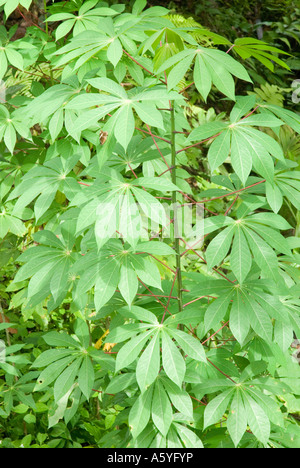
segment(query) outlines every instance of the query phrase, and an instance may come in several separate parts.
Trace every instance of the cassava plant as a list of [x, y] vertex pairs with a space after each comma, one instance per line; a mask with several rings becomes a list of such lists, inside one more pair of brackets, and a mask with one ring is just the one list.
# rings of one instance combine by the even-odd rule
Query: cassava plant
[[[89, 444], [101, 447], [169, 448], [234, 447], [296, 447], [300, 440], [296, 414], [299, 409], [299, 367], [291, 346], [300, 335], [299, 304], [299, 238], [294, 235], [300, 202], [300, 176], [278, 142], [280, 129], [289, 127], [300, 134], [300, 116], [277, 105], [270, 105], [251, 94], [252, 82], [242, 61], [252, 56], [270, 69], [285, 64], [278, 56], [279, 50], [255, 39], [240, 39], [235, 45], [219, 35], [195, 26], [188, 28], [176, 27], [165, 7], [146, 8], [146, 0], [136, 0], [129, 12], [120, 4], [111, 5], [95, 0], [76, 0], [45, 6], [45, 24], [33, 24], [22, 39], [12, 40], [15, 30], [1, 27], [0, 76], [5, 84], [27, 74], [25, 90], [21, 82], [8, 88], [0, 108], [1, 170], [0, 243], [5, 246], [6, 263], [15, 265], [14, 277], [3, 291], [0, 330], [7, 346], [6, 359], [0, 362], [0, 421], [7, 425], [17, 405], [24, 405], [32, 416], [26, 419], [34, 425], [37, 409], [46, 402], [47, 428], [84, 428]], [[192, 128], [188, 112], [190, 92], [196, 93], [198, 105], [214, 102], [221, 117]], [[29, 8], [30, 2], [1, 1], [7, 18], [15, 8]], [[190, 157], [196, 154], [200, 171], [190, 170]], [[286, 208], [293, 214], [290, 224], [282, 214]], [[245, 89], [242, 95], [235, 94], [236, 82]], [[15, 309], [13, 325], [4, 317]], [[82, 433], [74, 443], [84, 445]], [[79, 420], [88, 411], [88, 422]], [[33, 332], [25, 334], [28, 321]], [[39, 436], [37, 444], [43, 444], [45, 437]]]

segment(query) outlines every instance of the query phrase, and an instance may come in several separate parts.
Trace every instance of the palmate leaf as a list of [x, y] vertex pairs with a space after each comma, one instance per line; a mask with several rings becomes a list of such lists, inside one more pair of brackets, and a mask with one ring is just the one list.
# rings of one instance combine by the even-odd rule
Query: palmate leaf
[[25, 232], [25, 227], [22, 221], [19, 217], [21, 215], [17, 216], [13, 216], [10, 212], [4, 205], [0, 206], [0, 238], [2, 239], [10, 232], [18, 236], [22, 236]]
[[290, 127], [297, 133], [300, 133], [300, 122], [299, 115], [292, 111], [273, 104], [269, 104], [264, 102], [263, 101], [261, 109], [262, 111], [266, 110], [269, 114], [270, 111], [272, 113], [278, 118], [284, 122]]
[[[87, 324], [83, 320], [79, 319], [75, 325], [75, 330], [78, 341], [66, 333], [50, 332], [44, 335], [44, 339], [48, 345], [60, 348], [51, 349], [44, 352], [33, 362], [33, 367], [39, 368], [46, 367], [39, 375], [35, 388], [35, 392], [41, 390], [50, 384], [54, 381], [54, 394], [56, 403], [73, 388], [74, 381], [78, 382], [79, 389], [88, 400], [90, 396], [94, 382], [94, 367], [90, 358], [96, 358], [100, 364], [103, 360], [103, 354], [99, 351], [97, 356], [92, 352], [89, 351], [89, 333]], [[104, 362], [108, 356], [104, 355]]]
[[235, 101], [234, 88], [234, 82], [232, 75], [244, 80], [252, 82], [246, 70], [242, 65], [227, 54], [219, 50], [206, 48], [200, 46], [196, 49], [186, 49], [182, 51], [170, 58], [156, 71], [160, 73], [166, 70], [171, 69], [168, 75], [168, 89], [174, 88], [185, 75], [196, 56], [194, 72], [194, 79], [196, 87], [206, 101], [206, 99], [212, 84], [220, 91], [231, 99]]
[[91, 250], [76, 262], [71, 271], [72, 276], [80, 276], [76, 289], [75, 300], [80, 300], [81, 296], [93, 287], [95, 292], [94, 299], [96, 310], [99, 311], [112, 297], [118, 288], [122, 296], [130, 306], [137, 292], [139, 278], [148, 285], [161, 288], [161, 281], [158, 269], [154, 262], [147, 259], [146, 254], [140, 253], [135, 253], [128, 245], [128, 250], [124, 248], [118, 239], [116, 242], [108, 242], [104, 249], [98, 254], [96, 250]]
[[[140, 240], [145, 238], [145, 227], [148, 231], [148, 227], [141, 219], [142, 212], [150, 220], [154, 222], [156, 228], [160, 224], [164, 227], [167, 223], [166, 211], [164, 207], [156, 197], [146, 191], [146, 188], [161, 191], [174, 191], [178, 189], [167, 177], [142, 177], [135, 179], [130, 183], [118, 176], [114, 180], [113, 175], [108, 185], [101, 184], [99, 192], [99, 197], [97, 192], [95, 198], [84, 205], [78, 217], [77, 226], [77, 232], [81, 232], [85, 228], [95, 224], [95, 233], [97, 244], [99, 249], [103, 247], [109, 239], [118, 235], [127, 241], [134, 249]], [[95, 189], [97, 190], [97, 186], [95, 183]], [[91, 195], [95, 193], [91, 190]]]
[[10, 153], [13, 154], [15, 146], [17, 142], [17, 134], [26, 139], [31, 140], [30, 130], [27, 127], [18, 116], [16, 112], [10, 113], [4, 106], [0, 104], [0, 140], [3, 140]]
[[42, 123], [46, 122], [49, 117], [59, 110], [62, 110], [67, 103], [78, 94], [81, 90], [77, 77], [72, 77], [63, 84], [58, 84], [49, 88], [40, 95], [34, 99], [22, 109], [18, 110], [17, 115], [26, 119], [26, 121], [30, 119], [31, 124]]
[[288, 55], [287, 53], [275, 47], [271, 46], [264, 42], [254, 38], [237, 38], [234, 43], [233, 51], [244, 59], [252, 57], [259, 61], [270, 70], [274, 72], [274, 63], [276, 63], [284, 68], [289, 69], [287, 64], [277, 57], [278, 54], [283, 54]]
[[69, 275], [72, 265], [76, 259], [77, 255], [67, 246], [63, 237], [61, 242], [51, 231], [41, 231], [35, 234], [35, 240], [41, 244], [27, 250], [19, 257], [20, 261], [25, 263], [20, 269], [14, 280], [15, 284], [31, 277], [28, 286], [28, 297], [30, 300], [30, 305], [34, 300], [35, 296], [39, 297], [39, 291], [43, 291], [42, 295], [39, 302], [52, 293], [55, 304], [60, 302], [65, 296], [70, 286]]
[[142, 90], [138, 93], [126, 92], [123, 87], [112, 80], [108, 78], [94, 78], [88, 80], [89, 84], [103, 92], [108, 93], [110, 95], [89, 94], [87, 99], [85, 93], [76, 97], [69, 103], [67, 108], [77, 111], [80, 109], [86, 109], [91, 106], [99, 105], [101, 106], [81, 113], [75, 122], [74, 127], [79, 135], [84, 130], [96, 124], [100, 119], [116, 109], [117, 109], [108, 122], [109, 131], [114, 133], [116, 139], [123, 147], [126, 150], [133, 136], [135, 125], [133, 110], [134, 109], [139, 117], [148, 125], [153, 125], [157, 127], [164, 128], [162, 117], [156, 107], [173, 99], [181, 99], [179, 94], [172, 92], [168, 93], [166, 89], [159, 85], [149, 90]]
[[278, 213], [282, 205], [285, 196], [298, 210], [300, 209], [299, 194], [300, 188], [299, 177], [300, 173], [297, 171], [279, 171], [274, 174], [274, 185], [266, 184], [266, 194], [268, 202], [271, 207], [275, 213]]
[[275, 139], [263, 132], [255, 129], [253, 126], [266, 126], [276, 128], [283, 125], [283, 121], [279, 119], [269, 112], [265, 111], [261, 113], [242, 118], [245, 113], [255, 106], [255, 100], [241, 97], [237, 97], [237, 102], [233, 108], [230, 115], [231, 123], [218, 122], [208, 123], [200, 126], [192, 131], [187, 140], [187, 144], [194, 141], [202, 141], [209, 140], [210, 137], [214, 138], [209, 148], [208, 155], [211, 171], [213, 171], [227, 160], [229, 156], [232, 167], [244, 185], [245, 184], [252, 169], [266, 179], [273, 187], [274, 183], [274, 164], [273, 157], [284, 161], [284, 157], [282, 149]]
[[224, 229], [211, 240], [206, 250], [206, 259], [208, 267], [212, 268], [216, 265], [220, 264], [226, 257], [232, 244], [230, 256], [231, 267], [240, 283], [244, 281], [251, 268], [252, 262], [252, 256], [265, 275], [278, 280], [277, 268], [278, 262], [276, 251], [290, 255], [291, 251], [286, 239], [278, 231], [278, 229], [289, 229], [290, 225], [280, 216], [273, 213], [266, 212], [243, 217], [234, 222], [231, 218], [227, 218], [225, 226], [216, 224], [215, 229], [224, 227]]
[[34, 206], [34, 211], [37, 222], [50, 206], [53, 201], [57, 191], [64, 193], [71, 198], [78, 190], [78, 185], [73, 177], [68, 175], [71, 171], [79, 159], [81, 155], [76, 155], [67, 162], [62, 158], [56, 158], [44, 163], [44, 166], [36, 167], [32, 169], [22, 178], [22, 182], [13, 190], [8, 199], [11, 200], [18, 198], [12, 213], [16, 213], [28, 205], [37, 197]]
[[50, 16], [46, 20], [50, 22], [63, 21], [63, 22], [56, 30], [56, 41], [67, 35], [71, 31], [74, 25], [74, 32], [73, 30], [74, 37], [84, 31], [87, 31], [92, 29], [96, 29], [99, 20], [106, 16], [114, 16], [118, 14], [115, 10], [105, 7], [94, 9], [92, 8], [95, 6], [94, 2], [88, 2], [88, 4], [81, 7], [78, 11], [78, 17], [70, 13], [57, 13]]
[[19, 4], [23, 6], [25, 9], [29, 10], [29, 8], [32, 2], [32, 0], [19, 0], [17, 3], [17, 0], [0, 0], [0, 6], [3, 6], [4, 4], [4, 10], [7, 17], [17, 8]]

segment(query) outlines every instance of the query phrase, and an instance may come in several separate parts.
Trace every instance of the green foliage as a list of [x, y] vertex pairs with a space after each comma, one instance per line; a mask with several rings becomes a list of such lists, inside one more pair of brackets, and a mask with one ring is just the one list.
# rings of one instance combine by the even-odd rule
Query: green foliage
[[[8, 87], [5, 100], [0, 106], [0, 278], [0, 336], [7, 347], [0, 360], [0, 431], [3, 447], [62, 448], [95, 447], [146, 448], [299, 447], [299, 363], [294, 356], [294, 339], [300, 335], [299, 303], [299, 227], [300, 193], [299, 150], [300, 116], [284, 106], [283, 99], [273, 97], [283, 90], [275, 85], [254, 88], [253, 63], [269, 70], [288, 73], [290, 68], [279, 56], [283, 51], [267, 42], [246, 37], [229, 40], [190, 19], [183, 21], [161, 5], [146, 9], [146, 0], [136, 0], [130, 9], [120, 4], [79, 0], [47, 6], [44, 31], [33, 25], [21, 40], [12, 41], [13, 31], [1, 30], [1, 76]], [[187, 230], [181, 231], [181, 214], [187, 204], [193, 218]], [[7, 20], [18, 4], [1, 1]], [[31, 79], [21, 82], [26, 72]], [[20, 4], [28, 9], [31, 1]]]

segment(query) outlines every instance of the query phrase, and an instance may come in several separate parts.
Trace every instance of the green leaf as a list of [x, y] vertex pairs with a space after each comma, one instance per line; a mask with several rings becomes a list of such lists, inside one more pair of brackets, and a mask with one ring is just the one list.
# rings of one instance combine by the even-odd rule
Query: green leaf
[[245, 125], [250, 126], [258, 126], [275, 128], [280, 126], [283, 125], [283, 122], [275, 117], [270, 113], [269, 113], [263, 112], [265, 113], [253, 115], [242, 120], [237, 123], [237, 125], [241, 125], [241, 126]]
[[34, 391], [40, 391], [46, 387], [54, 381], [63, 371], [67, 366], [71, 365], [75, 358], [74, 354], [70, 354], [70, 355], [63, 358], [58, 361], [51, 364], [42, 371], [37, 380], [37, 382], [34, 388]]
[[155, 425], [162, 435], [166, 436], [169, 430], [172, 420], [173, 413], [171, 405], [166, 392], [161, 382], [158, 379], [155, 384], [153, 395], [152, 406], [151, 411], [152, 419]]
[[49, 129], [52, 140], [55, 140], [60, 133], [62, 129], [64, 120], [63, 117], [63, 111], [62, 109], [58, 109], [53, 115], [49, 123]]
[[270, 343], [272, 341], [273, 329], [272, 324], [270, 318], [265, 310], [255, 301], [250, 298], [252, 297], [245, 294], [244, 293], [243, 298], [245, 306], [245, 311], [249, 319], [251, 326], [256, 333], [266, 341]]
[[264, 273], [266, 275], [278, 281], [278, 264], [277, 257], [274, 251], [266, 242], [250, 229], [245, 227], [244, 231], [255, 261]]
[[212, 83], [211, 75], [205, 63], [200, 54], [197, 54], [195, 62], [194, 71], [194, 75], [195, 85], [197, 89], [202, 96], [205, 101], [207, 100], [207, 97], [211, 89]]
[[238, 280], [241, 285], [246, 278], [251, 268], [252, 262], [252, 258], [250, 250], [245, 236], [242, 229], [238, 223], [237, 228], [235, 234], [230, 257], [230, 262], [232, 270]]
[[248, 424], [255, 437], [261, 442], [266, 445], [269, 439], [270, 435], [270, 423], [268, 418], [266, 414], [262, 408], [254, 400], [247, 392], [243, 393], [243, 397], [246, 413]]
[[188, 55], [188, 56], [184, 58], [176, 65], [172, 68], [169, 74], [167, 79], [168, 87], [169, 90], [173, 89], [178, 83], [182, 80], [189, 69], [193, 60], [193, 56], [192, 55]]
[[160, 191], [162, 192], [173, 191], [179, 190], [178, 187], [165, 177], [141, 177], [133, 181], [133, 185], [136, 185], [147, 188]]
[[163, 367], [168, 377], [175, 383], [180, 387], [181, 387], [184, 377], [186, 368], [184, 360], [180, 352], [175, 345], [166, 332], [162, 330], [162, 359]]
[[78, 384], [80, 389], [87, 399], [89, 399], [94, 383], [94, 369], [93, 365], [89, 356], [84, 356], [78, 375]]
[[56, 402], [60, 400], [71, 388], [74, 382], [77, 375], [82, 362], [82, 358], [80, 357], [67, 367], [60, 375], [55, 382], [54, 387], [54, 397]]
[[121, 200], [119, 226], [119, 231], [122, 236], [131, 246], [135, 247], [139, 239], [142, 235], [142, 231], [141, 226], [142, 223], [140, 213], [137, 205], [130, 191], [126, 189], [126, 191], [120, 198]]
[[123, 54], [123, 51], [121, 43], [119, 40], [120, 39], [115, 38], [108, 48], [107, 52], [107, 56], [108, 60], [112, 63], [115, 68], [116, 66], [121, 59]]
[[245, 132], [239, 132], [239, 137], [241, 140], [241, 142], [244, 141], [244, 146], [248, 149], [251, 154], [251, 159], [252, 157], [253, 164], [255, 171], [267, 180], [273, 183], [274, 177], [274, 166], [273, 159], [265, 148], [258, 142], [251, 137]]
[[142, 354], [138, 361], [136, 369], [136, 379], [142, 393], [153, 383], [157, 376], [159, 372], [160, 366], [160, 339], [159, 330], [153, 334], [153, 335], [151, 340]]
[[143, 430], [147, 425], [149, 421], [151, 412], [151, 406], [153, 391], [153, 385], [149, 389], [139, 396], [133, 405], [130, 411], [129, 416], [129, 427], [131, 431], [133, 437], [136, 438]]
[[123, 325], [122, 325], [115, 328], [109, 332], [109, 336], [107, 337], [106, 341], [110, 342], [120, 343], [127, 340], [127, 339], [131, 338], [139, 332], [141, 331], [145, 331], [149, 326], [148, 324], [140, 323], [131, 323]]
[[150, 286], [157, 287], [155, 288], [161, 289], [161, 280], [160, 273], [157, 266], [152, 262], [146, 259], [140, 255], [132, 255], [131, 258], [132, 264], [138, 277], [145, 283]]
[[220, 233], [210, 242], [206, 251], [206, 259], [209, 270], [210, 269], [219, 264], [226, 256], [230, 248], [234, 232], [235, 226], [233, 225], [226, 228]]
[[159, 225], [165, 226], [167, 223], [165, 210], [163, 206], [155, 197], [143, 190], [139, 188], [132, 186], [132, 191], [136, 198], [140, 208], [147, 217]]
[[278, 186], [276, 185], [272, 186], [272, 184], [268, 182], [266, 182], [266, 194], [267, 200], [272, 210], [276, 213], [279, 211], [282, 205], [283, 201], [283, 197], [281, 192]]
[[186, 427], [182, 425], [178, 424], [174, 424], [179, 435], [183, 443], [185, 448], [204, 448], [202, 442], [195, 433]]
[[216, 121], [214, 122], [207, 123], [203, 125], [201, 125], [193, 129], [188, 138], [186, 142], [201, 141], [217, 135], [217, 134], [221, 132], [227, 128], [226, 124], [223, 122]]
[[121, 294], [129, 306], [131, 305], [136, 295], [138, 288], [138, 282], [136, 274], [133, 268], [130, 263], [128, 258], [126, 258], [124, 263], [121, 267], [120, 272], [120, 277], [118, 285]]
[[51, 346], [59, 346], [80, 348], [81, 346], [79, 342], [78, 342], [66, 333], [64, 332], [59, 333], [59, 332], [52, 331], [43, 335], [43, 338], [46, 343]]
[[252, 156], [248, 146], [246, 146], [243, 138], [240, 133], [239, 133], [233, 129], [232, 133], [231, 142], [232, 140], [231, 149], [231, 164], [234, 170], [242, 182], [245, 187], [246, 182], [251, 170], [252, 166]]
[[[68, 356], [72, 356], [72, 351], [68, 349], [67, 350], [63, 349], [52, 349], [45, 351], [37, 357], [37, 359], [32, 363], [32, 367], [38, 368], [41, 367], [45, 367], [53, 362]], [[9, 327], [12, 324], [4, 324]]]
[[233, 440], [235, 447], [237, 447], [247, 428], [247, 417], [242, 397], [241, 393], [238, 388], [233, 398], [230, 409], [229, 414], [227, 421], [227, 428], [231, 438]]
[[151, 240], [153, 241], [139, 243], [136, 248], [136, 252], [144, 252], [155, 255], [159, 255], [163, 256], [174, 255], [175, 253], [173, 249], [167, 244], [164, 242], [159, 241], [155, 241]]
[[119, 393], [125, 389], [133, 385], [136, 385], [136, 377], [135, 373], [128, 373], [124, 374], [121, 374], [115, 377], [113, 377], [105, 391], [105, 393]]
[[91, 84], [93, 87], [118, 97], [121, 99], [127, 99], [127, 95], [123, 87], [119, 85], [112, 80], [104, 77], [100, 78], [95, 78], [87, 80], [89, 84]]
[[114, 136], [115, 134], [116, 139], [123, 147], [126, 150], [133, 136], [134, 131], [135, 127], [135, 122], [131, 103], [127, 103], [119, 109], [115, 115]]
[[231, 139], [230, 130], [225, 131], [213, 141], [209, 148], [208, 155], [208, 159], [210, 166], [211, 172], [212, 172], [225, 162], [229, 155], [230, 149], [230, 143]]
[[133, 107], [137, 113], [141, 120], [150, 126], [156, 127], [164, 129], [164, 125], [161, 113], [158, 111], [153, 103], [145, 102], [141, 102], [143, 103], [135, 103], [134, 102]]
[[192, 336], [180, 330], [174, 329], [168, 329], [168, 331], [173, 338], [175, 339], [177, 343], [188, 356], [197, 361], [204, 362], [206, 363], [206, 358], [204, 349], [199, 340], [196, 339]]
[[243, 345], [245, 339], [250, 329], [250, 321], [247, 313], [247, 309], [245, 305], [244, 298], [238, 290], [237, 290], [235, 299], [233, 302], [230, 314], [229, 326], [231, 331], [239, 343]]
[[104, 264], [102, 268], [99, 268], [98, 276], [95, 283], [95, 293], [94, 298], [96, 310], [98, 311], [108, 302], [115, 292], [116, 289], [119, 282], [119, 272], [120, 266], [113, 257], [107, 260]]
[[233, 123], [237, 122], [255, 106], [256, 97], [254, 96], [237, 96], [236, 101], [236, 103], [233, 108], [230, 114], [230, 121]]
[[145, 0], [136, 0], [133, 5], [132, 9], [132, 13], [136, 15], [140, 14], [145, 7], [146, 7], [147, 3], [147, 1]]
[[130, 365], [139, 355], [143, 347], [153, 333], [153, 330], [149, 330], [133, 338], [122, 347], [118, 353], [116, 361], [116, 372], [125, 367]]
[[220, 421], [224, 414], [232, 398], [233, 393], [235, 389], [229, 388], [231, 389], [226, 390], [211, 400], [208, 404], [205, 409], [204, 416], [204, 429]]
[[205, 330], [206, 332], [211, 329], [215, 330], [223, 318], [224, 318], [231, 300], [233, 293], [234, 292], [230, 291], [216, 299], [210, 303], [206, 310], [204, 320]]
[[208, 71], [210, 74], [213, 83], [220, 92], [234, 101], [235, 99], [235, 86], [234, 81], [231, 74], [219, 63], [209, 58], [205, 57], [205, 61]]
[[152, 324], [157, 326], [159, 323], [155, 314], [139, 306], [134, 305], [129, 307], [128, 306], [122, 307], [119, 311], [120, 314], [127, 318], [133, 318], [140, 321]]
[[192, 400], [188, 393], [184, 389], [180, 388], [169, 379], [163, 376], [159, 378], [163, 384], [168, 395], [172, 403], [178, 411], [185, 415], [192, 420], [193, 418], [193, 407]]

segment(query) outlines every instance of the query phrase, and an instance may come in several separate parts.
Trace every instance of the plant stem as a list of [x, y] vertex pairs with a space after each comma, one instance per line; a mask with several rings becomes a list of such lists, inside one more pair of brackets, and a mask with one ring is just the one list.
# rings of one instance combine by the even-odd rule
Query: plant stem
[[[180, 254], [179, 233], [178, 227], [177, 204], [177, 196], [176, 191], [172, 191], [172, 203], [171, 218], [173, 222], [171, 226], [171, 231], [173, 235], [174, 244], [174, 248], [176, 255], [176, 263], [177, 285], [178, 307], [180, 313], [183, 309], [182, 292], [181, 258]], [[171, 121], [171, 156], [172, 154], [171, 164], [172, 168], [171, 173], [172, 182], [176, 185], [176, 147], [175, 118], [174, 101], [171, 101], [171, 107], [170, 111]]]
[[47, 4], [46, 0], [43, 0], [44, 6], [45, 24], [46, 32], [48, 35], [49, 33], [49, 31], [47, 17]]

